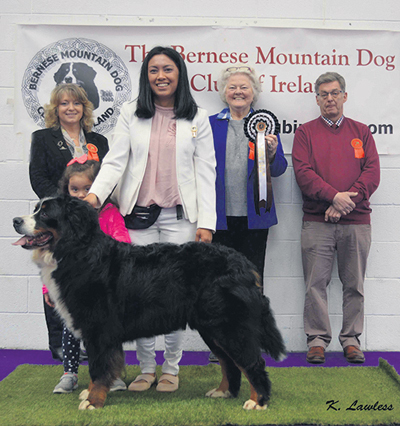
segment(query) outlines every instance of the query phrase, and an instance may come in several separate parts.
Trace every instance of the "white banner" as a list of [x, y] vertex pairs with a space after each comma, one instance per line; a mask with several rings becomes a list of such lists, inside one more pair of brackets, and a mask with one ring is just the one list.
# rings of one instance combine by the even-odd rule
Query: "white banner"
[[348, 99], [345, 105], [345, 115], [368, 125], [373, 133], [380, 154], [400, 154], [400, 105], [398, 101], [399, 81], [398, 59], [400, 46], [400, 32], [261, 28], [185, 27], [126, 27], [19, 25], [18, 30], [16, 60], [17, 67], [15, 129], [28, 142], [31, 132], [44, 126], [43, 104], [48, 103], [51, 90], [61, 82], [77, 82], [85, 88], [95, 106], [95, 131], [110, 136], [123, 102], [137, 97], [139, 72], [145, 54], [156, 45], [170, 45], [180, 53], [187, 64], [191, 87], [196, 101], [211, 114], [219, 112], [224, 106], [217, 93], [216, 82], [222, 67], [244, 63], [255, 68], [263, 84], [263, 91], [255, 107], [271, 110], [281, 122], [281, 134], [285, 152], [291, 153], [294, 132], [299, 125], [319, 116], [319, 108], [316, 104], [313, 84], [319, 75], [328, 71], [336, 71], [345, 77], [347, 85]]

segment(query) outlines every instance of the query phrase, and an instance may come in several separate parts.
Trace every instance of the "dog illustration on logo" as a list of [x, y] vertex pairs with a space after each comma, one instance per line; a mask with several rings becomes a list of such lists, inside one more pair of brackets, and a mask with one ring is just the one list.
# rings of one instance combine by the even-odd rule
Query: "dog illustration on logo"
[[90, 101], [93, 105], [95, 110], [99, 107], [100, 100], [98, 90], [94, 82], [97, 72], [91, 67], [84, 63], [80, 62], [71, 62], [62, 64], [58, 70], [54, 75], [54, 79], [57, 85], [64, 83], [75, 83], [82, 87], [86, 92]]

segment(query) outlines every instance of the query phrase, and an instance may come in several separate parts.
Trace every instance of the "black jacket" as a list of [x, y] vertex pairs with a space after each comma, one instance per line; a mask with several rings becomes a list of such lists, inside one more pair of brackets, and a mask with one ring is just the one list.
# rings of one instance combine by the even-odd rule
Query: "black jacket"
[[[58, 188], [58, 183], [65, 169], [67, 164], [72, 158], [70, 151], [63, 137], [61, 129], [49, 128], [35, 131], [32, 135], [29, 170], [29, 174], [32, 188], [39, 198], [55, 195]], [[103, 136], [95, 132], [85, 133], [86, 142], [95, 145], [98, 149], [98, 155], [101, 162], [109, 149], [107, 139]]]

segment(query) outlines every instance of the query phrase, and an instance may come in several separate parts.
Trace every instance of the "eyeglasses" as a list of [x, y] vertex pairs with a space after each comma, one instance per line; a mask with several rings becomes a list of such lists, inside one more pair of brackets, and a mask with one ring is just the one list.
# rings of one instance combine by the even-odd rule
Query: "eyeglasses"
[[250, 71], [251, 73], [252, 69], [249, 67], [242, 66], [238, 67], [230, 67], [225, 70], [229, 72], [234, 71]]
[[337, 98], [339, 95], [340, 94], [345, 92], [341, 90], [334, 90], [330, 92], [326, 92], [318, 93], [317, 96], [321, 97], [323, 99], [327, 99], [330, 94], [332, 97], [333, 98]]

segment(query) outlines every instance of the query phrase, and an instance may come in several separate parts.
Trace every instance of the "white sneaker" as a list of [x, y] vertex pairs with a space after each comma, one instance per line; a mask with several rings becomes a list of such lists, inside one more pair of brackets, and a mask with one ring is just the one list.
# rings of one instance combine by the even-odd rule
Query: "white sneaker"
[[60, 382], [56, 385], [53, 391], [53, 393], [57, 394], [64, 393], [70, 393], [77, 389], [78, 387], [78, 378], [76, 374], [69, 372], [67, 373], [66, 373], [60, 378]]
[[110, 392], [119, 391], [125, 391], [127, 388], [126, 384], [123, 382], [121, 378], [117, 378], [113, 383], [111, 387], [110, 388]]

